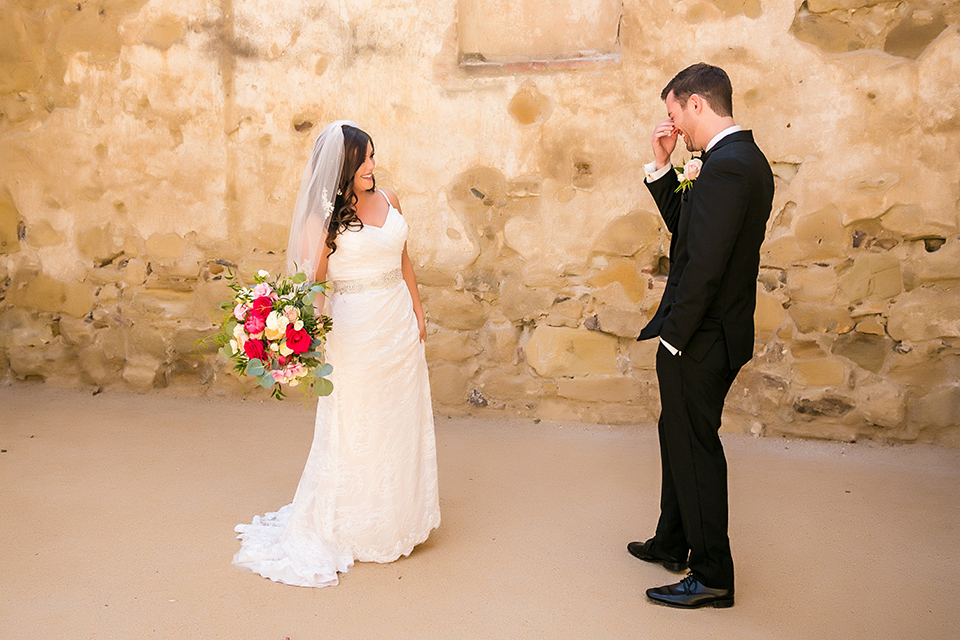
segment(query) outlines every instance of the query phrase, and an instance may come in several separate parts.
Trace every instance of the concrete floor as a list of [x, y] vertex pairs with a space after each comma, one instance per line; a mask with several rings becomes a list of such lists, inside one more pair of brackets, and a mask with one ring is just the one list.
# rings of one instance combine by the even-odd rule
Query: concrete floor
[[148, 638], [307, 639], [320, 638], [547, 638], [775, 638], [960, 639], [960, 450], [724, 436], [730, 466], [731, 535], [737, 571], [737, 606], [728, 610], [677, 611], [647, 603], [643, 589], [676, 580], [676, 575], [634, 559], [624, 550], [627, 542], [650, 535], [658, 515], [659, 459], [653, 427], [615, 428], [515, 420], [437, 419], [443, 525], [412, 556], [389, 565], [357, 564], [338, 587], [315, 590], [280, 585], [230, 566], [237, 545], [232, 527], [291, 500], [312, 439], [313, 411], [296, 400], [251, 402], [85, 393], [34, 386], [0, 387], [0, 530], [0, 638]]

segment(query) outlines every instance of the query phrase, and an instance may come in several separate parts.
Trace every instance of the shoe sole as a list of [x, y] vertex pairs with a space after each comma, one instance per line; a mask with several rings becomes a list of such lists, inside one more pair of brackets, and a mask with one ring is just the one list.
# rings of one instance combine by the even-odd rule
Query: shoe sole
[[648, 563], [656, 564], [660, 564], [669, 571], [679, 573], [686, 571], [688, 567], [688, 562], [676, 562], [666, 561], [654, 558], [644, 558], [632, 553], [628, 548], [628, 552], [631, 556]]
[[719, 608], [730, 608], [734, 606], [734, 599], [720, 599], [711, 601], [696, 605], [688, 605], [680, 604], [668, 601], [659, 600], [655, 598], [648, 596], [648, 599], [652, 602], [658, 605], [681, 609], [695, 609], [708, 607]]

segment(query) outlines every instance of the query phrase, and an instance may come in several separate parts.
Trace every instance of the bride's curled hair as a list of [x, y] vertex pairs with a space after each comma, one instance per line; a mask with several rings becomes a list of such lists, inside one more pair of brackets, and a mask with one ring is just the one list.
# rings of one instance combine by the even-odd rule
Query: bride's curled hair
[[[365, 132], [358, 128], [347, 125], [342, 126], [344, 148], [343, 165], [333, 212], [329, 223], [326, 244], [331, 250], [331, 254], [337, 250], [336, 239], [339, 234], [348, 230], [360, 230], [364, 225], [358, 217], [356, 207], [358, 199], [354, 191], [354, 176], [366, 159], [368, 143], [373, 150], [373, 143], [371, 137]], [[376, 190], [374, 177], [374, 187], [370, 190]]]

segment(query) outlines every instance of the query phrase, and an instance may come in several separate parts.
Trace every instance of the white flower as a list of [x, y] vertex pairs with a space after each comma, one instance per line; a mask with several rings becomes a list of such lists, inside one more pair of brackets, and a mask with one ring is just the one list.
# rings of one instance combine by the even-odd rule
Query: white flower
[[232, 354], [236, 354], [238, 352], [239, 344], [237, 340], [233, 339], [229, 340], [229, 344], [231, 348], [231, 352]]
[[288, 356], [293, 354], [293, 350], [288, 347], [286, 340], [282, 341], [279, 346], [279, 351], [280, 355], [284, 356]]
[[264, 270], [259, 270], [258, 273], [259, 277], [267, 278], [271, 275], [268, 271]]
[[297, 320], [294, 324], [294, 328], [297, 332], [298, 331], [302, 330], [304, 325], [302, 321], [303, 320]]
[[698, 158], [693, 158], [684, 165], [683, 172], [683, 179], [691, 181], [695, 181], [698, 177], [702, 168], [702, 160]]

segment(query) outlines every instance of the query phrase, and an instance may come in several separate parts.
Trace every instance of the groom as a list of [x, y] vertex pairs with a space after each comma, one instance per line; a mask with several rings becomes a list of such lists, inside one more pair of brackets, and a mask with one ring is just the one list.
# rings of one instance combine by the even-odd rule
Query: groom
[[[734, 605], [734, 570], [728, 536], [727, 471], [719, 431], [724, 399], [740, 368], [752, 358], [759, 252], [772, 204], [774, 185], [771, 168], [749, 132], [741, 130], [732, 117], [732, 86], [725, 71], [701, 62], [679, 72], [661, 92], [669, 118], [656, 126], [651, 139], [656, 162], [646, 165], [646, 183], [671, 234], [670, 270], [660, 306], [637, 340], [660, 338], [656, 362], [662, 408], [658, 426], [662, 465], [661, 512], [655, 535], [645, 542], [630, 542], [627, 550], [639, 559], [679, 571], [689, 568], [690, 574], [678, 583], [646, 590], [648, 597], [658, 603], [682, 608], [727, 607]], [[702, 168], [689, 165], [681, 182], [670, 161], [679, 136], [683, 138], [688, 151], [701, 151]]]

